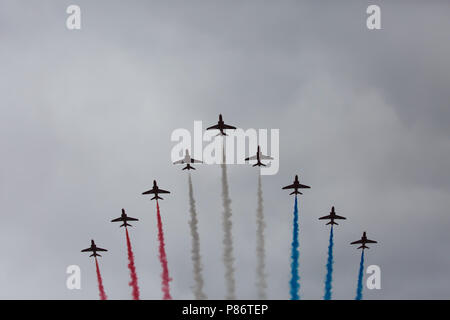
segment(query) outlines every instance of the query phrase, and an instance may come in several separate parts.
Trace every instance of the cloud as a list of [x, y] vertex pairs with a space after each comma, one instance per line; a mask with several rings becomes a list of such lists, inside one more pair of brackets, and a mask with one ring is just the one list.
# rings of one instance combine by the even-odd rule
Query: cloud
[[[349, 218], [335, 229], [334, 298], [353, 298], [359, 254], [347, 244], [365, 231], [380, 242], [366, 253], [366, 264], [379, 264], [382, 272], [382, 291], [365, 291], [365, 298], [448, 298], [450, 260], [442, 255], [448, 242], [449, 173], [447, 161], [450, 155], [448, 93], [450, 44], [446, 40], [449, 4], [426, 5], [418, 2], [382, 5], [383, 31], [365, 30], [365, 2], [305, 4], [290, 0], [279, 4], [207, 2], [177, 2], [170, 6], [148, 2], [80, 1], [83, 23], [80, 33], [65, 30], [65, 4], [50, 1], [35, 3], [3, 0], [0, 12], [1, 67], [5, 76], [0, 81], [2, 169], [0, 173], [0, 195], [6, 228], [0, 236], [2, 243], [14, 243], [14, 248], [6, 248], [0, 275], [7, 275], [0, 290], [1, 298], [97, 298], [94, 263], [79, 253], [93, 237], [100, 246], [110, 249], [101, 262], [105, 288], [110, 299], [129, 298], [126, 252], [121, 231], [107, 221], [119, 215], [122, 207], [141, 220], [130, 229], [143, 298], [160, 299], [155, 207], [140, 194], [154, 180], [173, 192], [161, 203], [173, 298], [193, 298], [189, 247], [188, 204], [184, 173], [170, 164], [171, 130], [182, 127], [192, 130], [194, 119], [213, 124], [221, 112], [230, 124], [245, 128], [280, 128], [280, 172], [275, 176], [263, 177], [268, 298], [288, 299], [289, 254], [292, 199], [280, 189], [298, 173], [305, 183], [312, 186], [300, 199], [300, 272], [303, 298], [321, 298], [328, 237], [327, 229], [316, 219], [335, 205], [338, 213]], [[254, 217], [256, 171], [244, 165], [227, 168], [232, 206], [236, 284], [237, 298], [253, 298], [257, 295], [252, 276], [257, 260], [252, 254], [256, 246]], [[194, 174], [206, 294], [213, 299], [223, 298], [225, 291], [221, 258], [220, 166], [200, 166]], [[82, 267], [82, 291], [76, 292], [65, 289], [65, 268], [72, 263]]]

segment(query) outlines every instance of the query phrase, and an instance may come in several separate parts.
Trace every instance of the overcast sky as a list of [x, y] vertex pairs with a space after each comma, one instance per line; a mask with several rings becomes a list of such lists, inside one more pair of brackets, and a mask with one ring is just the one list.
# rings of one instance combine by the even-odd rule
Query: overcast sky
[[[0, 298], [98, 299], [94, 261], [79, 251], [88, 246], [91, 239], [110, 250], [99, 259], [108, 298], [127, 299], [131, 297], [123, 228], [109, 222], [125, 208], [130, 216], [141, 219], [130, 229], [142, 299], [161, 299], [155, 203], [140, 195], [157, 179], [160, 186], [173, 192], [160, 203], [166, 239], [172, 294], [175, 299], [193, 299], [187, 173], [171, 164], [171, 133], [178, 128], [193, 130], [193, 120], [202, 120], [205, 126], [215, 124], [221, 112], [227, 123], [243, 128], [280, 129], [280, 173], [263, 177], [269, 299], [289, 299], [290, 251], [293, 198], [280, 188], [292, 182], [295, 173], [310, 187], [300, 199], [300, 254], [301, 298], [322, 299], [329, 228], [316, 218], [328, 213], [333, 204], [338, 214], [348, 217], [335, 229], [335, 260], [333, 299], [354, 299], [360, 252], [348, 244], [365, 232], [379, 243], [366, 252], [366, 263], [380, 265], [382, 290], [364, 290], [365, 299], [450, 299], [450, 194], [450, 60], [450, 2], [442, 1], [369, 1], [381, 5], [382, 30], [370, 31], [365, 27], [367, 1], [170, 1], [35, 1], [1, 0], [0, 5], [0, 145], [1, 151], [0, 190], [2, 218], [0, 273]], [[231, 165], [228, 169], [231, 196], [237, 298], [256, 299], [255, 274], [257, 170], [247, 165]], [[203, 165], [193, 172], [194, 193], [197, 203], [206, 295], [219, 300], [225, 296], [222, 259], [222, 213], [220, 167]], [[65, 27], [66, 9], [69, 4], [79, 4], [82, 11], [82, 30], [70, 31]], [[78, 264], [82, 271], [82, 290], [68, 290], [65, 285], [67, 265]]]

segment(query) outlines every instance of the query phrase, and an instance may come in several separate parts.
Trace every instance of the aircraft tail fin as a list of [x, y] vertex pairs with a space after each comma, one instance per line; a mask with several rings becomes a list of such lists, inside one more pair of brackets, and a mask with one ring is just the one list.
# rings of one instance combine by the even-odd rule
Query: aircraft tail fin
[[296, 190], [292, 192], [291, 191], [290, 195], [297, 194], [303, 194], [297, 190]]
[[337, 225], [339, 224], [333, 221], [331, 221], [326, 224], [327, 225]]
[[189, 164], [188, 164], [181, 170], [192, 170], [190, 169], [195, 170], [197, 170]]
[[125, 221], [124, 222], [121, 226], [120, 224], [120, 227], [125, 227], [129, 226], [131, 227], [133, 226]]
[[94, 256], [94, 257], [98, 256], [101, 257], [101, 255], [95, 252], [94, 253], [90, 255], [90, 257]]
[[155, 200], [159, 199], [163, 200], [163, 198], [158, 196], [159, 195], [155, 195], [152, 199], [151, 197], [151, 200]]
[[370, 248], [364, 245], [361, 245], [361, 246], [356, 249], [368, 249]]
[[259, 161], [257, 163], [252, 166], [252, 167], [259, 166], [267, 166]]

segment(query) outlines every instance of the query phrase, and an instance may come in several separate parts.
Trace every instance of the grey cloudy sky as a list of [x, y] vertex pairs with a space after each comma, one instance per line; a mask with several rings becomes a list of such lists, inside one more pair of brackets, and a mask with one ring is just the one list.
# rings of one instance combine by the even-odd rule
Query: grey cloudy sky
[[[78, 251], [88, 246], [90, 239], [111, 250], [100, 259], [105, 288], [110, 299], [131, 298], [123, 230], [108, 221], [119, 215], [122, 207], [139, 220], [131, 230], [142, 299], [161, 299], [160, 267], [157, 255], [155, 204], [140, 195], [155, 180], [173, 192], [161, 203], [173, 298], [193, 299], [189, 228], [188, 185], [186, 173], [170, 164], [171, 134], [175, 128], [193, 129], [193, 120], [203, 120], [205, 126], [213, 124], [222, 112], [226, 121], [242, 128], [280, 128], [280, 172], [263, 178], [269, 299], [289, 299], [288, 289], [293, 198], [280, 189], [297, 174], [311, 187], [300, 199], [300, 270], [302, 299], [322, 298], [329, 229], [316, 219], [335, 205], [337, 213], [349, 217], [335, 231], [334, 299], [353, 299], [360, 253], [348, 243], [359, 238], [363, 230], [380, 242], [367, 252], [367, 264], [378, 264], [382, 272], [382, 289], [363, 292], [367, 299], [450, 298], [449, 210], [450, 172], [450, 87], [450, 3], [446, 1], [372, 1], [382, 7], [382, 31], [368, 31], [365, 25], [367, 1], [150, 1], [0, 1], [0, 111], [0, 144], [2, 155], [0, 176], [2, 216], [0, 275], [0, 298], [96, 299], [98, 295], [93, 261]], [[233, 216], [237, 298], [256, 298], [255, 267], [257, 171], [247, 165], [228, 167]], [[206, 295], [220, 300], [226, 294], [223, 278], [222, 251], [220, 166], [200, 166], [193, 174], [194, 191], [197, 203]], [[82, 31], [68, 31], [65, 26], [67, 5], [79, 4], [82, 11]], [[65, 268], [74, 263], [82, 268], [82, 290], [67, 291]]]

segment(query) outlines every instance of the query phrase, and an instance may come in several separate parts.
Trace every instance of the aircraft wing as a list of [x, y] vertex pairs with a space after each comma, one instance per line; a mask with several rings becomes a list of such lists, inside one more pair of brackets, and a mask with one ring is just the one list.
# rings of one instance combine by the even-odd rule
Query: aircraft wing
[[299, 183], [298, 188], [310, 188], [310, 186], [302, 185], [304, 184], [300, 184]]
[[171, 192], [162, 189], [158, 189], [158, 193], [169, 193]]
[[289, 185], [282, 188], [283, 189], [294, 189], [295, 188], [295, 184], [291, 184], [293, 185]]
[[123, 221], [122, 217], [117, 218], [110, 221], [113, 222]]
[[97, 251], [108, 251], [105, 249], [97, 247], [96, 250]]
[[153, 189], [152, 189], [150, 190], [149, 190], [145, 192], [141, 193], [144, 195], [149, 194], [154, 194], [155, 193]]
[[252, 156], [245, 159], [245, 161], [253, 160], [257, 160], [257, 155], [253, 156]]
[[81, 250], [81, 252], [88, 252], [93, 251], [92, 248], [88, 248]]
[[220, 127], [218, 124], [207, 128], [206, 130], [216, 129], [220, 129]]
[[377, 241], [367, 239], [366, 242], [367, 243], [377, 243]]
[[351, 242], [351, 244], [361, 244], [364, 242], [362, 240], [358, 240], [358, 241]]
[[198, 160], [191, 158], [191, 163], [203, 163], [203, 161]]
[[327, 215], [327, 216], [320, 217], [319, 220], [330, 219], [333, 217], [331, 215]]
[[260, 158], [262, 160], [273, 160], [273, 157], [265, 155], [262, 155], [261, 153]]
[[337, 215], [335, 215], [334, 218], [337, 219], [345, 219], [347, 218]]
[[225, 124], [223, 124], [223, 129], [236, 129], [236, 127]]
[[126, 220], [129, 221], [138, 221], [138, 219], [137, 218], [127, 217]]
[[174, 165], [179, 164], [183, 164], [184, 163], [184, 159], [183, 159], [173, 162]]

